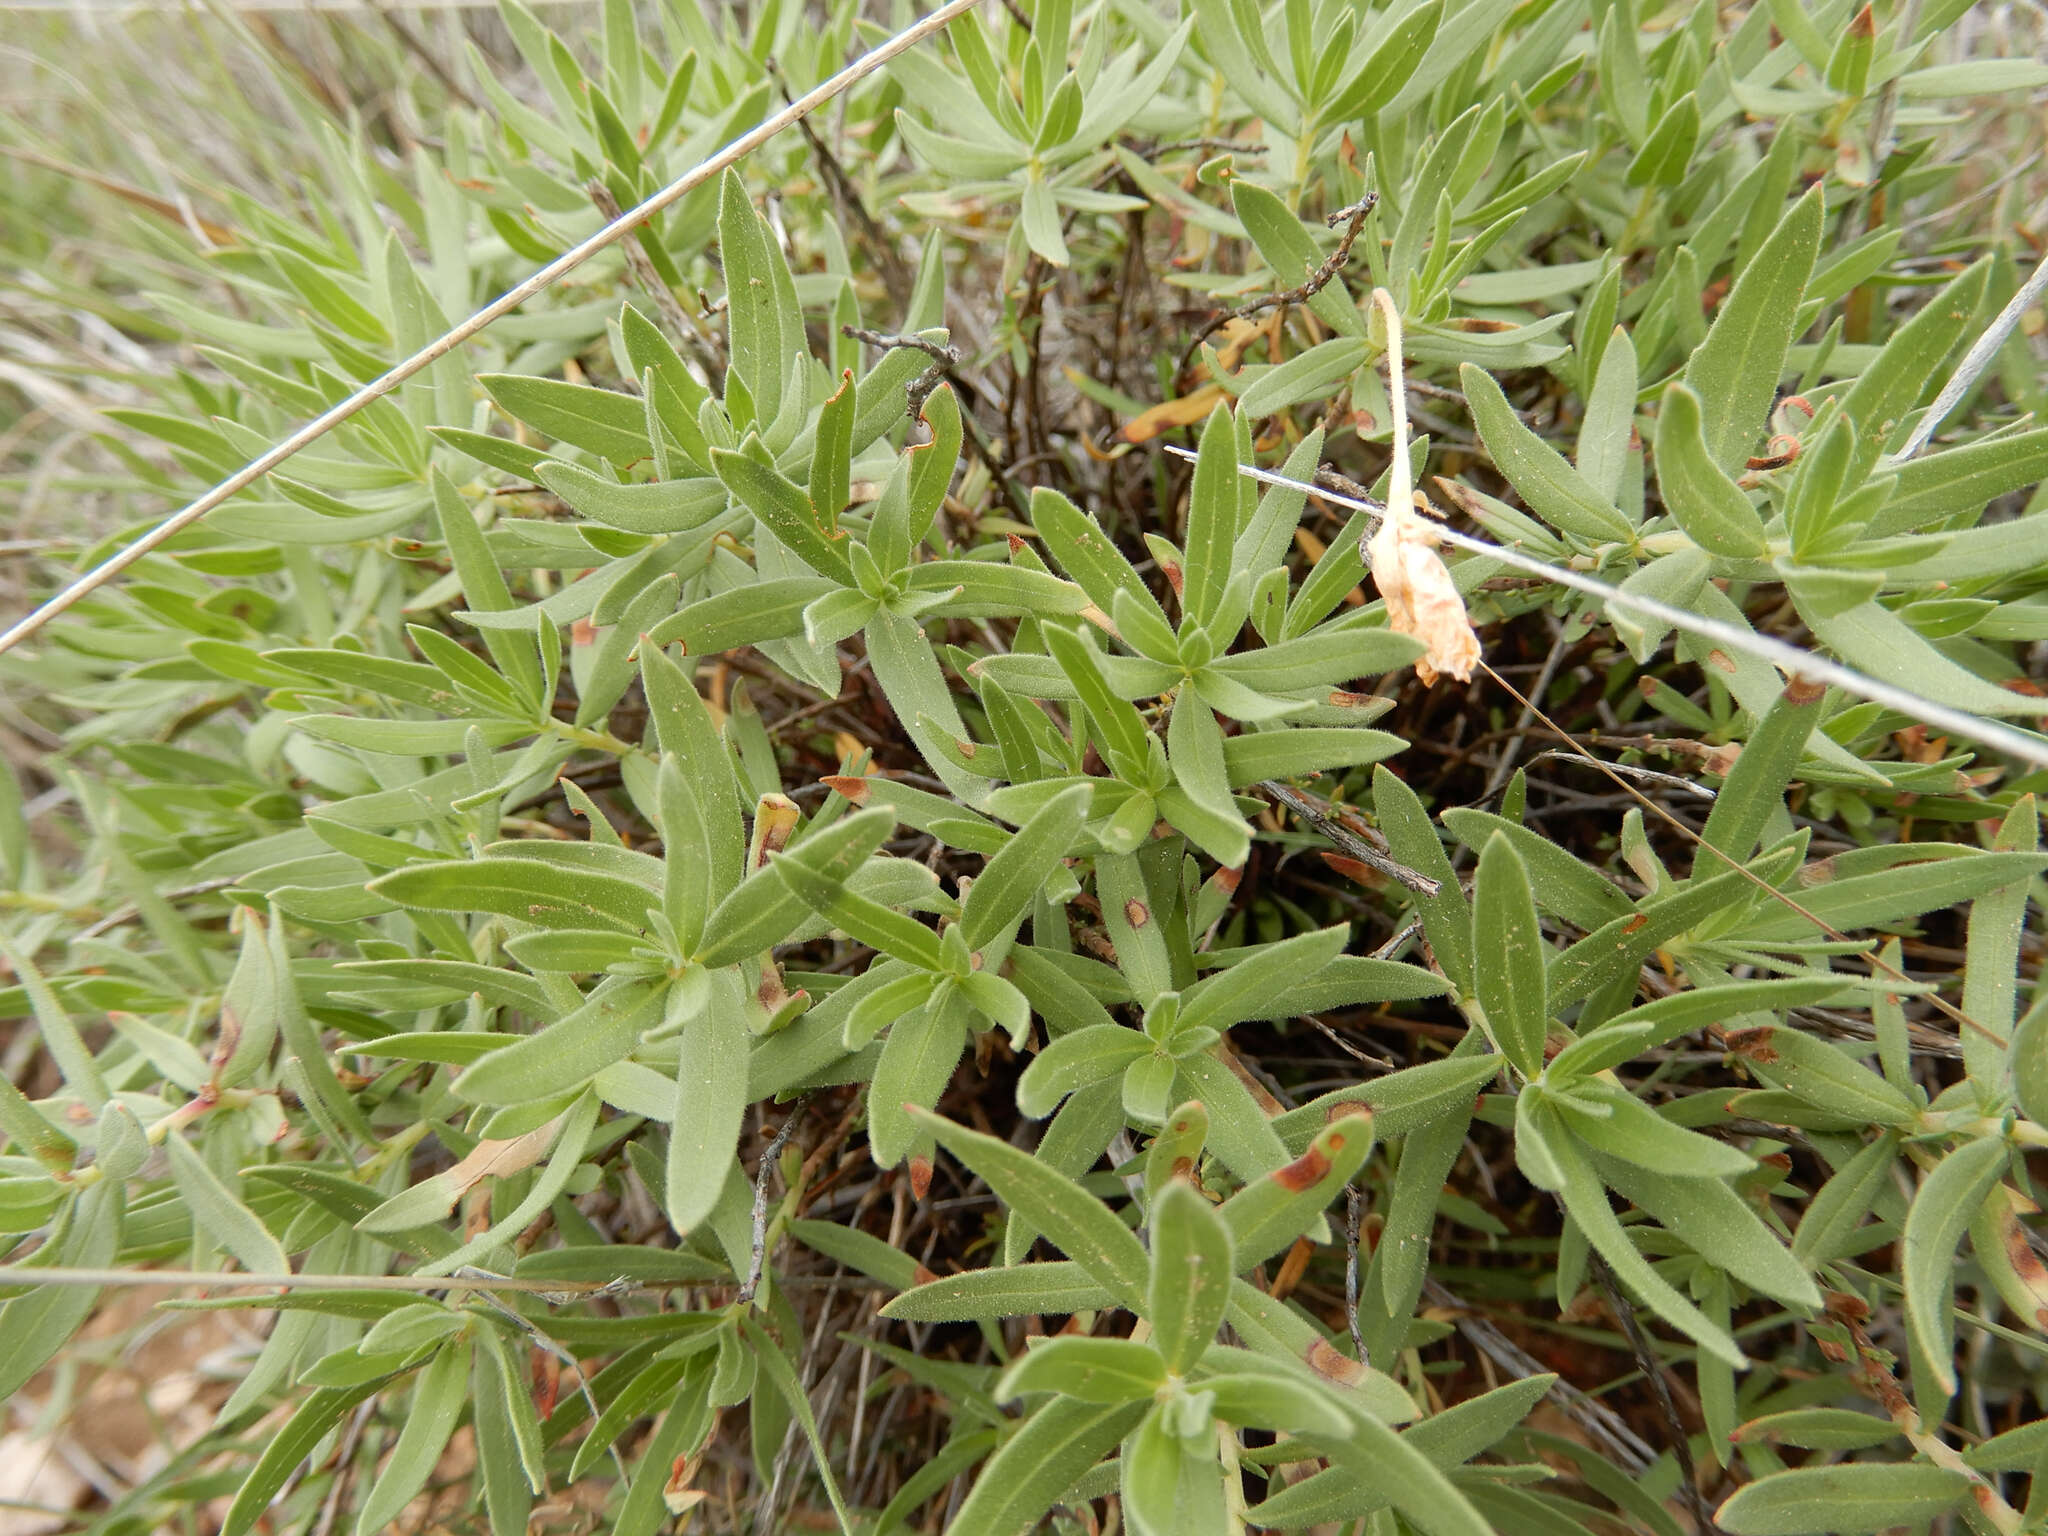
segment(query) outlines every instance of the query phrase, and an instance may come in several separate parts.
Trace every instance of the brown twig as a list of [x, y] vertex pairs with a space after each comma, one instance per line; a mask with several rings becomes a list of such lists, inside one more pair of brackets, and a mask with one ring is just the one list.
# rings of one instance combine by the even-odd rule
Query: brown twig
[[963, 359], [959, 349], [914, 333], [893, 333], [845, 324], [841, 329], [841, 335], [885, 350], [904, 349], [916, 350], [933, 359], [932, 365], [908, 386], [909, 415], [915, 420], [921, 418], [924, 404], [939, 385]]
[[[638, 288], [650, 299], [663, 326], [672, 336], [692, 336], [706, 353], [714, 378], [722, 369], [716, 342], [688, 312], [656, 270], [640, 243], [637, 231], [634, 237], [621, 241], [621, 249], [628, 271]], [[608, 223], [621, 217], [621, 209], [610, 189], [599, 179], [593, 178], [586, 186], [586, 194]]]
[[[1878, 1349], [1863, 1326], [1868, 1317], [1868, 1306], [1852, 1294], [1836, 1292], [1827, 1295], [1828, 1318], [1848, 1335], [1858, 1356], [1853, 1378], [1859, 1389], [1881, 1406], [1918, 1453], [1932, 1463], [1969, 1479], [1971, 1497], [1987, 1524], [2002, 1536], [2018, 1536], [2026, 1521], [2022, 1513], [2007, 1502], [1981, 1471], [1970, 1465], [1940, 1434], [1928, 1428], [1894, 1376], [1889, 1354]], [[1839, 1358], [1840, 1345], [1816, 1335], [1824, 1356]]]
[[[876, 259], [885, 290], [899, 313], [908, 307], [913, 280], [894, 242], [887, 236], [867, 206], [845, 168], [808, 119], [799, 119], [797, 126], [810, 147], [840, 215], [858, 226], [867, 248]], [[778, 62], [770, 57], [766, 67], [787, 101], [794, 100]]]
[[1327, 803], [1274, 779], [1259, 782], [1258, 788], [1306, 822], [1319, 834], [1337, 845], [1346, 855], [1392, 878], [1411, 891], [1432, 897], [1440, 893], [1441, 886], [1438, 881], [1397, 861], [1329, 813]]
[[[1548, 1393], [1594, 1443], [1633, 1475], [1640, 1476], [1658, 1461], [1658, 1454], [1611, 1409], [1568, 1381], [1558, 1376]], [[1497, 1366], [1519, 1380], [1550, 1373], [1495, 1326], [1432, 1277], [1424, 1277], [1424, 1294], [1433, 1305], [1451, 1310], [1459, 1332]]]
[[813, 1095], [807, 1092], [794, 1105], [759, 1160], [755, 1176], [752, 1209], [752, 1236], [749, 1273], [735, 1299], [737, 1305], [752, 1303], [762, 1280], [766, 1259], [768, 1184], [781, 1152], [795, 1132]]
[[1360, 1062], [1386, 1072], [1396, 1071], [1397, 1064], [1391, 1059], [1362, 1050], [1345, 1039], [1325, 1020], [1314, 1014], [1302, 1014], [1302, 1018], [1352, 1058]]
[[204, 516], [494, 323], [636, 228], [642, 221], [674, 204], [798, 120], [970, 10], [979, 0], [945, 0], [944, 4], [860, 57], [799, 99], [746, 132], [486, 305], [262, 454], [75, 580], [0, 635], [0, 653], [9, 650]]
[[1203, 342], [1216, 331], [1235, 319], [1247, 319], [1268, 309], [1305, 303], [1327, 286], [1350, 261], [1352, 248], [1367, 218], [1377, 202], [1377, 192], [1368, 192], [1361, 200], [1329, 215], [1325, 221], [1332, 228], [1342, 221], [1346, 226], [1334, 251], [1299, 285], [1214, 315], [1195, 336], [1182, 356], [1178, 371], [1184, 373]]
[[1698, 1530], [1706, 1536], [1720, 1536], [1713, 1513], [1699, 1487], [1689, 1437], [1678, 1413], [1663, 1366], [1642, 1330], [1632, 1304], [1623, 1293], [1606, 1261], [1598, 1253], [1588, 1252], [1588, 1266], [1628, 1342], [1638, 1368], [1650, 1386], [1670, 1434], [1670, 1448], [1678, 1464], [1684, 1494]]
[[922, 419], [923, 406], [941, 381], [951, 383], [961, 397], [960, 417], [967, 446], [983, 464], [999, 494], [1020, 517], [1028, 517], [1028, 504], [999, 455], [983, 434], [966, 402], [968, 397], [980, 393], [954, 371], [962, 359], [959, 350], [912, 333], [890, 333], [849, 325], [841, 328], [844, 336], [884, 349], [907, 348], [920, 351], [933, 358], [935, 363], [908, 387], [909, 414], [914, 421]]
[[1347, 1321], [1357, 1360], [1362, 1364], [1370, 1365], [1359, 1319], [1360, 1269], [1360, 1232], [1363, 1198], [1362, 1193], [1354, 1182], [1346, 1186], [1345, 1238], [1346, 1242], [1345, 1307]]

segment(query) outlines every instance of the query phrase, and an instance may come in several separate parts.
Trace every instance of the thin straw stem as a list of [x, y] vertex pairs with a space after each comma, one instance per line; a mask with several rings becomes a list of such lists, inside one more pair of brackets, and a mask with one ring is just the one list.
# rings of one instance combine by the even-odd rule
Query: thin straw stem
[[949, 0], [938, 9], [890, 38], [602, 228], [504, 294], [303, 427], [69, 585], [0, 636], [0, 652], [6, 652], [205, 515], [571, 271], [854, 84], [974, 7], [981, 0]]
[[508, 1292], [549, 1296], [578, 1296], [588, 1294], [617, 1294], [617, 1282], [522, 1279], [477, 1274], [441, 1277], [347, 1274], [259, 1274], [186, 1270], [121, 1270], [25, 1264], [0, 1266], [0, 1286], [37, 1285], [238, 1289], [314, 1289], [422, 1293], [446, 1291]]
[[1976, 381], [2027, 310], [2037, 303], [2048, 286], [2048, 256], [2044, 256], [2030, 276], [1968, 351], [1928, 410], [1922, 415], [1903, 446], [1885, 462], [1892, 464], [1904, 463], [1919, 452]]
[[[2048, 739], [1954, 709], [1780, 640], [1638, 594], [1629, 593], [1591, 577], [1439, 525], [1432, 531], [1445, 543], [1586, 594], [1779, 666], [1788, 673], [1829, 685], [1901, 713], [1937, 729], [1993, 747], [2035, 767], [2048, 768]], [[1302, 490], [1331, 504], [1380, 516], [1385, 512], [1379, 504], [1344, 495], [1253, 466], [1240, 465], [1238, 472], [1263, 483]], [[1188, 450], [1168, 444], [1167, 451], [1188, 459], [1195, 456]]]

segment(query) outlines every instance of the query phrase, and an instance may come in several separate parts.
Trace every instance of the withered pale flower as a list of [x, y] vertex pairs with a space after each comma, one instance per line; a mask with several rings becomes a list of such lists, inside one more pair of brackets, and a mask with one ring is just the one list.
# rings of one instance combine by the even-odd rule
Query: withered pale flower
[[1481, 659], [1480, 645], [1462, 600], [1437, 549], [1437, 536], [1415, 510], [1402, 365], [1402, 336], [1399, 312], [1385, 289], [1376, 289], [1373, 296], [1386, 324], [1390, 398], [1393, 414], [1393, 452], [1387, 510], [1376, 532], [1362, 544], [1362, 552], [1386, 604], [1391, 628], [1423, 641], [1428, 651], [1416, 664], [1417, 676], [1427, 687], [1444, 674], [1466, 682]]
[[1482, 652], [1463, 602], [1437, 549], [1433, 529], [1409, 507], [1390, 508], [1368, 545], [1368, 560], [1394, 630], [1421, 640], [1429, 649], [1416, 663], [1416, 675], [1427, 686], [1445, 673], [1461, 682], [1469, 680]]

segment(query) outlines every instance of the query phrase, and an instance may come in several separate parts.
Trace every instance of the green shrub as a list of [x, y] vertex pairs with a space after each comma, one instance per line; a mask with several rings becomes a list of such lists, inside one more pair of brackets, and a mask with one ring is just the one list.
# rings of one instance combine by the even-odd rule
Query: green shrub
[[[2028, 1159], [2048, 1144], [2048, 996], [2039, 989], [2040, 647], [2048, 571], [2042, 376], [2010, 233], [2048, 71], [1965, 4], [1635, 8], [1624, 2], [1025, 4], [960, 18], [159, 547], [0, 662], [20, 711], [0, 828], [9, 1071], [0, 1080], [0, 1397], [28, 1389], [56, 1427], [143, 1271], [202, 1271], [169, 1306], [247, 1319], [200, 1431], [77, 1519], [90, 1530], [536, 1529], [1102, 1530], [1109, 1498], [1139, 1536], [1314, 1527], [1375, 1533], [1999, 1530], [2040, 1518], [2047, 1293]], [[43, 597], [685, 171], [910, 18], [771, 3], [752, 15], [567, 11], [562, 33], [513, 0], [493, 20], [231, 23], [231, 56], [141, 16], [100, 72], [162, 112], [156, 153], [221, 182], [155, 192], [151, 160], [57, 89], [8, 129], [10, 480], [52, 543], [19, 549]], [[1410, 457], [1470, 540], [1447, 564], [1489, 658], [1468, 685], [1362, 582], [1376, 494], [1406, 511]], [[1785, 640], [1841, 664], [1820, 686], [1771, 664]], [[30, 38], [68, 71], [66, 21]]]

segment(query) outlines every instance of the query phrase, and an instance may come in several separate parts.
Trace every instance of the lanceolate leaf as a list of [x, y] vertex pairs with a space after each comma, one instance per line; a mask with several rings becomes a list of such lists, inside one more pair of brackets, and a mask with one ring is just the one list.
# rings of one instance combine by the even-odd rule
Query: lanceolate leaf
[[1557, 1189], [1566, 1210], [1623, 1283], [1661, 1317], [1694, 1339], [1704, 1349], [1740, 1370], [1747, 1362], [1733, 1339], [1659, 1275], [1638, 1250], [1610, 1206], [1608, 1194], [1585, 1156], [1575, 1149], [1567, 1133], [1552, 1120], [1553, 1132], [1546, 1137], [1547, 1155], [1553, 1163]]
[[911, 1116], [994, 1188], [1005, 1201], [1027, 1215], [1045, 1236], [1132, 1310], [1142, 1310], [1149, 1266], [1143, 1248], [1120, 1219], [1069, 1179], [1004, 1141], [954, 1125], [922, 1109]]
[[1049, 1113], [1065, 1095], [1121, 1071], [1128, 1063], [1154, 1050], [1153, 1043], [1141, 1032], [1111, 1023], [1081, 1029], [1050, 1042], [1034, 1056], [1018, 1085], [1018, 1106], [1025, 1114], [1042, 1115]]
[[1696, 544], [1712, 553], [1732, 557], [1759, 557], [1767, 551], [1763, 520], [1735, 482], [1715, 461], [1704, 436], [1705, 411], [1699, 397], [1683, 383], [1674, 383], [1667, 388], [1659, 416], [1656, 442], [1659, 486], [1671, 515]]
[[402, 905], [431, 911], [495, 913], [548, 928], [612, 927], [627, 933], [645, 930], [649, 908], [659, 905], [659, 895], [627, 879], [591, 870], [577, 870], [527, 859], [490, 859], [424, 864], [397, 870], [370, 883], [370, 890]]
[[1291, 985], [1308, 983], [1341, 952], [1350, 935], [1341, 927], [1313, 932], [1252, 950], [1234, 964], [1201, 980], [1183, 995], [1177, 1028], [1184, 1031], [1205, 1028], [1223, 1029], [1248, 1018], [1263, 1017], [1274, 995]]
[[[1818, 720], [1825, 690], [1796, 680], [1788, 687], [1751, 736], [1720, 789], [1701, 836], [1703, 843], [1733, 861], [1749, 859], [1769, 820], [1781, 806], [1785, 790], [1796, 771], [1807, 739]], [[1697, 862], [1700, 875], [1716, 875], [1728, 866], [1726, 862], [1702, 855]]]
[[1169, 1364], [1152, 1345], [1131, 1339], [1070, 1337], [1040, 1341], [1011, 1365], [997, 1383], [996, 1394], [1004, 1399], [1052, 1391], [1084, 1402], [1112, 1405], [1145, 1400], [1164, 1383]]
[[1214, 1340], [1226, 1309], [1235, 1262], [1229, 1229], [1223, 1218], [1184, 1181], [1173, 1180], [1154, 1202], [1151, 1218], [1152, 1265], [1145, 1316], [1152, 1329], [1152, 1341], [1171, 1369], [1184, 1374]]
[[1967, 1142], [1947, 1156], [1923, 1181], [1908, 1212], [1903, 1235], [1903, 1270], [1908, 1328], [1914, 1347], [1916, 1373], [1922, 1372], [1948, 1396], [1955, 1392], [1953, 1289], [1957, 1247], [1984, 1195], [2005, 1169], [2009, 1151], [1998, 1139], [1987, 1137]]
[[684, 1027], [678, 1054], [675, 1112], [670, 1131], [665, 1209], [677, 1232], [687, 1235], [709, 1216], [726, 1183], [748, 1106], [747, 1080], [750, 1039], [738, 1010], [728, 1004], [705, 1010]]
[[1087, 801], [1087, 793], [1077, 788], [1065, 792], [1042, 808], [986, 863], [964, 902], [962, 928], [971, 948], [985, 945], [1025, 911], [1062, 856], [1071, 848], [1082, 821]]
[[1482, 853], [1474, 888], [1473, 929], [1475, 949], [1485, 960], [1476, 967], [1480, 1001], [1500, 1050], [1527, 1077], [1541, 1072], [1549, 1017], [1545, 1005], [1545, 949], [1525, 868], [1509, 839], [1496, 832]]
[[1739, 473], [1762, 432], [1797, 324], [1798, 307], [1820, 246], [1823, 221], [1823, 196], [1817, 187], [1788, 210], [1719, 308], [1713, 326], [1686, 366], [1684, 381], [1701, 401], [1703, 441], [1710, 459], [1730, 476]]
[[486, 1056], [463, 1071], [457, 1081], [457, 1091], [472, 1103], [506, 1106], [534, 1102], [571, 1091], [636, 1049], [643, 1034], [659, 1021], [665, 1001], [666, 987], [642, 982], [608, 982], [600, 985], [582, 1004], [536, 1034], [521, 1038]]
[[1096, 1310], [1116, 1304], [1116, 1297], [1081, 1265], [1069, 1260], [968, 1271], [931, 1281], [904, 1292], [882, 1308], [884, 1316], [909, 1321], [961, 1321]]
[[1143, 1404], [1100, 1405], [1056, 1398], [1037, 1410], [983, 1467], [973, 1489], [954, 1516], [954, 1525], [994, 1536], [1025, 1536], [1081, 1476], [1122, 1439], [1146, 1410]]
[[1734, 1536], [1846, 1536], [1922, 1524], [1958, 1506], [1969, 1495], [1970, 1481], [1960, 1472], [1924, 1464], [1849, 1464], [1798, 1469], [1771, 1474], [1738, 1490], [1715, 1511], [1715, 1522]]
[[1320, 1213], [1356, 1173], [1374, 1146], [1373, 1123], [1369, 1114], [1349, 1114], [1323, 1130], [1295, 1161], [1245, 1186], [1221, 1208], [1239, 1267], [1250, 1268], [1286, 1247], [1313, 1225]]

